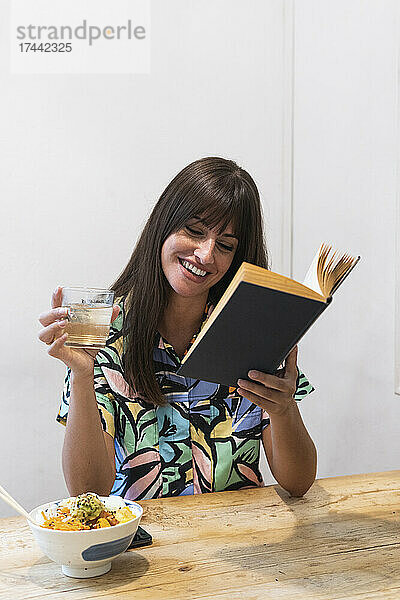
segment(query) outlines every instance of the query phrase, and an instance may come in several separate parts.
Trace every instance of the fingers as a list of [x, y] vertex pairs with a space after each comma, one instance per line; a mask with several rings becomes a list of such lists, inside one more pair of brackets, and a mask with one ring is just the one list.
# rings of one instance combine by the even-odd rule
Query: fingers
[[50, 346], [48, 350], [48, 354], [53, 357], [63, 360], [63, 355], [65, 350], [64, 346], [65, 342], [68, 336], [65, 332], [64, 334], [55, 340]]
[[52, 294], [51, 303], [51, 307], [54, 308], [60, 307], [62, 303], [62, 287], [58, 286], [57, 287]]
[[48, 355], [60, 360], [75, 373], [81, 372], [86, 374], [93, 375], [93, 364], [97, 351], [93, 351], [82, 348], [75, 348], [73, 349], [65, 345], [68, 339], [68, 333], [64, 333], [54, 340], [48, 348]]
[[38, 335], [39, 340], [43, 342], [48, 345], [52, 344], [55, 339], [60, 337], [65, 331], [65, 327], [67, 322], [64, 318], [63, 320], [57, 321], [49, 325], [41, 330]]
[[[282, 391], [286, 391], [287, 386], [287, 382], [283, 379], [279, 377], [254, 370], [248, 371], [248, 375], [251, 379], [260, 383], [264, 386], [277, 390]], [[239, 379], [238, 383], [242, 381], [248, 381]]]
[[296, 388], [298, 371], [297, 370], [297, 361], [298, 349], [297, 344], [291, 351], [285, 360], [285, 371], [283, 379], [285, 381], [291, 386], [294, 386], [294, 392]]
[[42, 313], [39, 317], [39, 322], [45, 327], [53, 323], [58, 320], [66, 317], [68, 313], [68, 307], [57, 307], [59, 308], [54, 308], [49, 311]]
[[248, 397], [248, 392], [275, 403], [280, 401], [282, 397], [282, 392], [277, 390], [272, 389], [251, 381], [239, 379], [237, 383], [241, 386], [237, 389], [239, 394]]
[[296, 378], [297, 376], [297, 364], [298, 346], [296, 345], [291, 351], [288, 355], [285, 361], [285, 371], [287, 375], [289, 373], [292, 374], [296, 372]]

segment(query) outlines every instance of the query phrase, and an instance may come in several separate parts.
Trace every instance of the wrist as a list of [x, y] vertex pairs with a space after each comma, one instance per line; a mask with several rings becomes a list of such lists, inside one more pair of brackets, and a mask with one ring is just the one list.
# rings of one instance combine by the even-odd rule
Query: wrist
[[71, 370], [71, 384], [86, 385], [90, 384], [92, 387], [94, 383], [94, 372], [93, 368], [86, 370]]
[[281, 412], [277, 413], [269, 413], [269, 417], [271, 422], [277, 422], [282, 423], [286, 422], [291, 421], [296, 418], [299, 414], [299, 410], [296, 401], [292, 398], [287, 405]]

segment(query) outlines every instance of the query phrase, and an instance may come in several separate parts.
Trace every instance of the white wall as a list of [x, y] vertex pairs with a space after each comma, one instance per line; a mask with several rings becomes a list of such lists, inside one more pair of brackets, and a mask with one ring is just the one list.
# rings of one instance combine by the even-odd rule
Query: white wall
[[303, 0], [296, 3], [294, 147], [294, 276], [301, 277], [320, 242], [327, 239], [345, 250], [361, 254], [362, 260], [335, 296], [333, 303], [306, 337], [301, 346], [302, 364], [318, 390], [304, 403], [302, 412], [319, 450], [319, 476], [399, 469], [400, 460], [399, 428], [400, 416], [400, 397], [394, 395], [394, 336], [396, 189], [397, 128], [398, 4], [395, 0], [334, 0]]
[[[220, 155], [233, 158], [252, 173], [260, 188], [271, 229], [279, 217], [285, 192], [283, 169], [285, 118], [284, 12], [284, 0], [253, 0], [250, 11], [241, 0], [167, 0], [152, 1], [152, 75], [118, 75], [10, 75], [8, 61], [8, 22], [9, 2], [0, 5], [0, 170], [2, 234], [0, 238], [2, 335], [0, 345], [0, 374], [2, 433], [0, 440], [0, 482], [28, 508], [66, 493], [61, 472], [62, 426], [55, 423], [64, 372], [63, 365], [50, 358], [36, 338], [39, 327], [37, 317], [49, 304], [51, 290], [57, 285], [82, 284], [102, 286], [111, 283], [125, 263], [150, 209], [170, 179], [186, 164], [205, 155]], [[269, 236], [275, 259], [279, 256], [279, 239]], [[0, 516], [12, 514], [5, 505], [0, 505]]]
[[[173, 175], [189, 161], [213, 153], [234, 158], [254, 175], [263, 197], [275, 267], [286, 269], [291, 256], [281, 256], [282, 238], [291, 239], [289, 230], [292, 149], [294, 159], [293, 182], [293, 274], [301, 279], [317, 246], [323, 238], [362, 255], [362, 262], [335, 297], [333, 305], [307, 335], [300, 347], [300, 364], [318, 389], [302, 405], [302, 414], [319, 450], [319, 476], [399, 468], [398, 436], [399, 400], [393, 393], [395, 173], [396, 143], [396, 1], [301, 0], [295, 1], [294, 136], [291, 144], [290, 35], [291, 0], [253, 0], [251, 8], [240, 0], [153, 0], [152, 72], [150, 76], [11, 76], [8, 72], [8, 2], [0, 6], [0, 170], [2, 234], [0, 240], [3, 327], [0, 348], [0, 370], [2, 429], [0, 440], [0, 482], [28, 507], [65, 494], [60, 463], [63, 428], [55, 423], [64, 367], [48, 357], [37, 340], [37, 315], [47, 307], [51, 290], [58, 284], [107, 285], [125, 264], [139, 231], [153, 203]], [[0, 505], [0, 517], [12, 513]]]

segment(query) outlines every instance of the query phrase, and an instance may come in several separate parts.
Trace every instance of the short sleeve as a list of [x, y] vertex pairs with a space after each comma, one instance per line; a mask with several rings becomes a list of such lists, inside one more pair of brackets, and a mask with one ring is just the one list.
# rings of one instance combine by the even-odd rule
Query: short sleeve
[[[116, 367], [121, 370], [121, 356], [123, 349], [123, 337], [122, 333], [124, 314], [124, 299], [119, 297], [118, 304], [120, 308], [120, 313], [111, 325], [108, 339], [105, 348], [99, 351], [95, 359], [94, 366], [94, 388], [103, 430], [108, 433], [115, 438], [115, 420], [117, 412], [116, 401], [110, 386], [104, 374], [102, 366]], [[65, 378], [63, 393], [60, 408], [56, 420], [66, 426], [68, 414], [71, 389], [71, 371], [68, 367]]]
[[[305, 397], [316, 390], [315, 389], [306, 376], [306, 375], [297, 368], [298, 372], [297, 380], [296, 385], [296, 390], [293, 398], [297, 401], [301, 401]], [[269, 415], [266, 411], [262, 411], [262, 429], [265, 429], [270, 423]]]
[[[113, 437], [115, 436], [115, 402], [111, 390], [96, 360], [94, 368], [94, 385], [95, 393], [103, 430], [108, 433]], [[60, 407], [56, 419], [61, 424], [66, 425], [68, 414], [71, 389], [71, 370], [68, 368], [65, 376], [63, 393]]]
[[314, 391], [315, 389], [308, 379], [304, 373], [303, 373], [298, 369], [298, 375], [296, 385], [296, 390], [294, 396], [295, 401], [299, 401]]

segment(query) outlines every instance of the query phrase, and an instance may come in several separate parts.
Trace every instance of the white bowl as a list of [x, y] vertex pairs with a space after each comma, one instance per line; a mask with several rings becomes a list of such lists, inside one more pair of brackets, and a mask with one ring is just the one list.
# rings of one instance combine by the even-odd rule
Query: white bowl
[[[142, 507], [137, 503], [116, 496], [100, 497], [107, 509], [113, 510], [126, 506], [130, 507], [136, 518], [124, 523], [99, 529], [75, 531], [66, 531], [54, 530], [35, 525], [28, 521], [29, 525], [38, 544], [43, 552], [52, 560], [62, 566], [62, 572], [69, 577], [86, 578], [102, 575], [110, 570], [112, 560], [124, 552], [129, 546], [137, 530], [143, 511]], [[38, 523], [44, 522], [41, 512], [48, 508], [57, 506], [60, 501], [53, 501], [37, 507], [30, 512], [30, 516]]]

